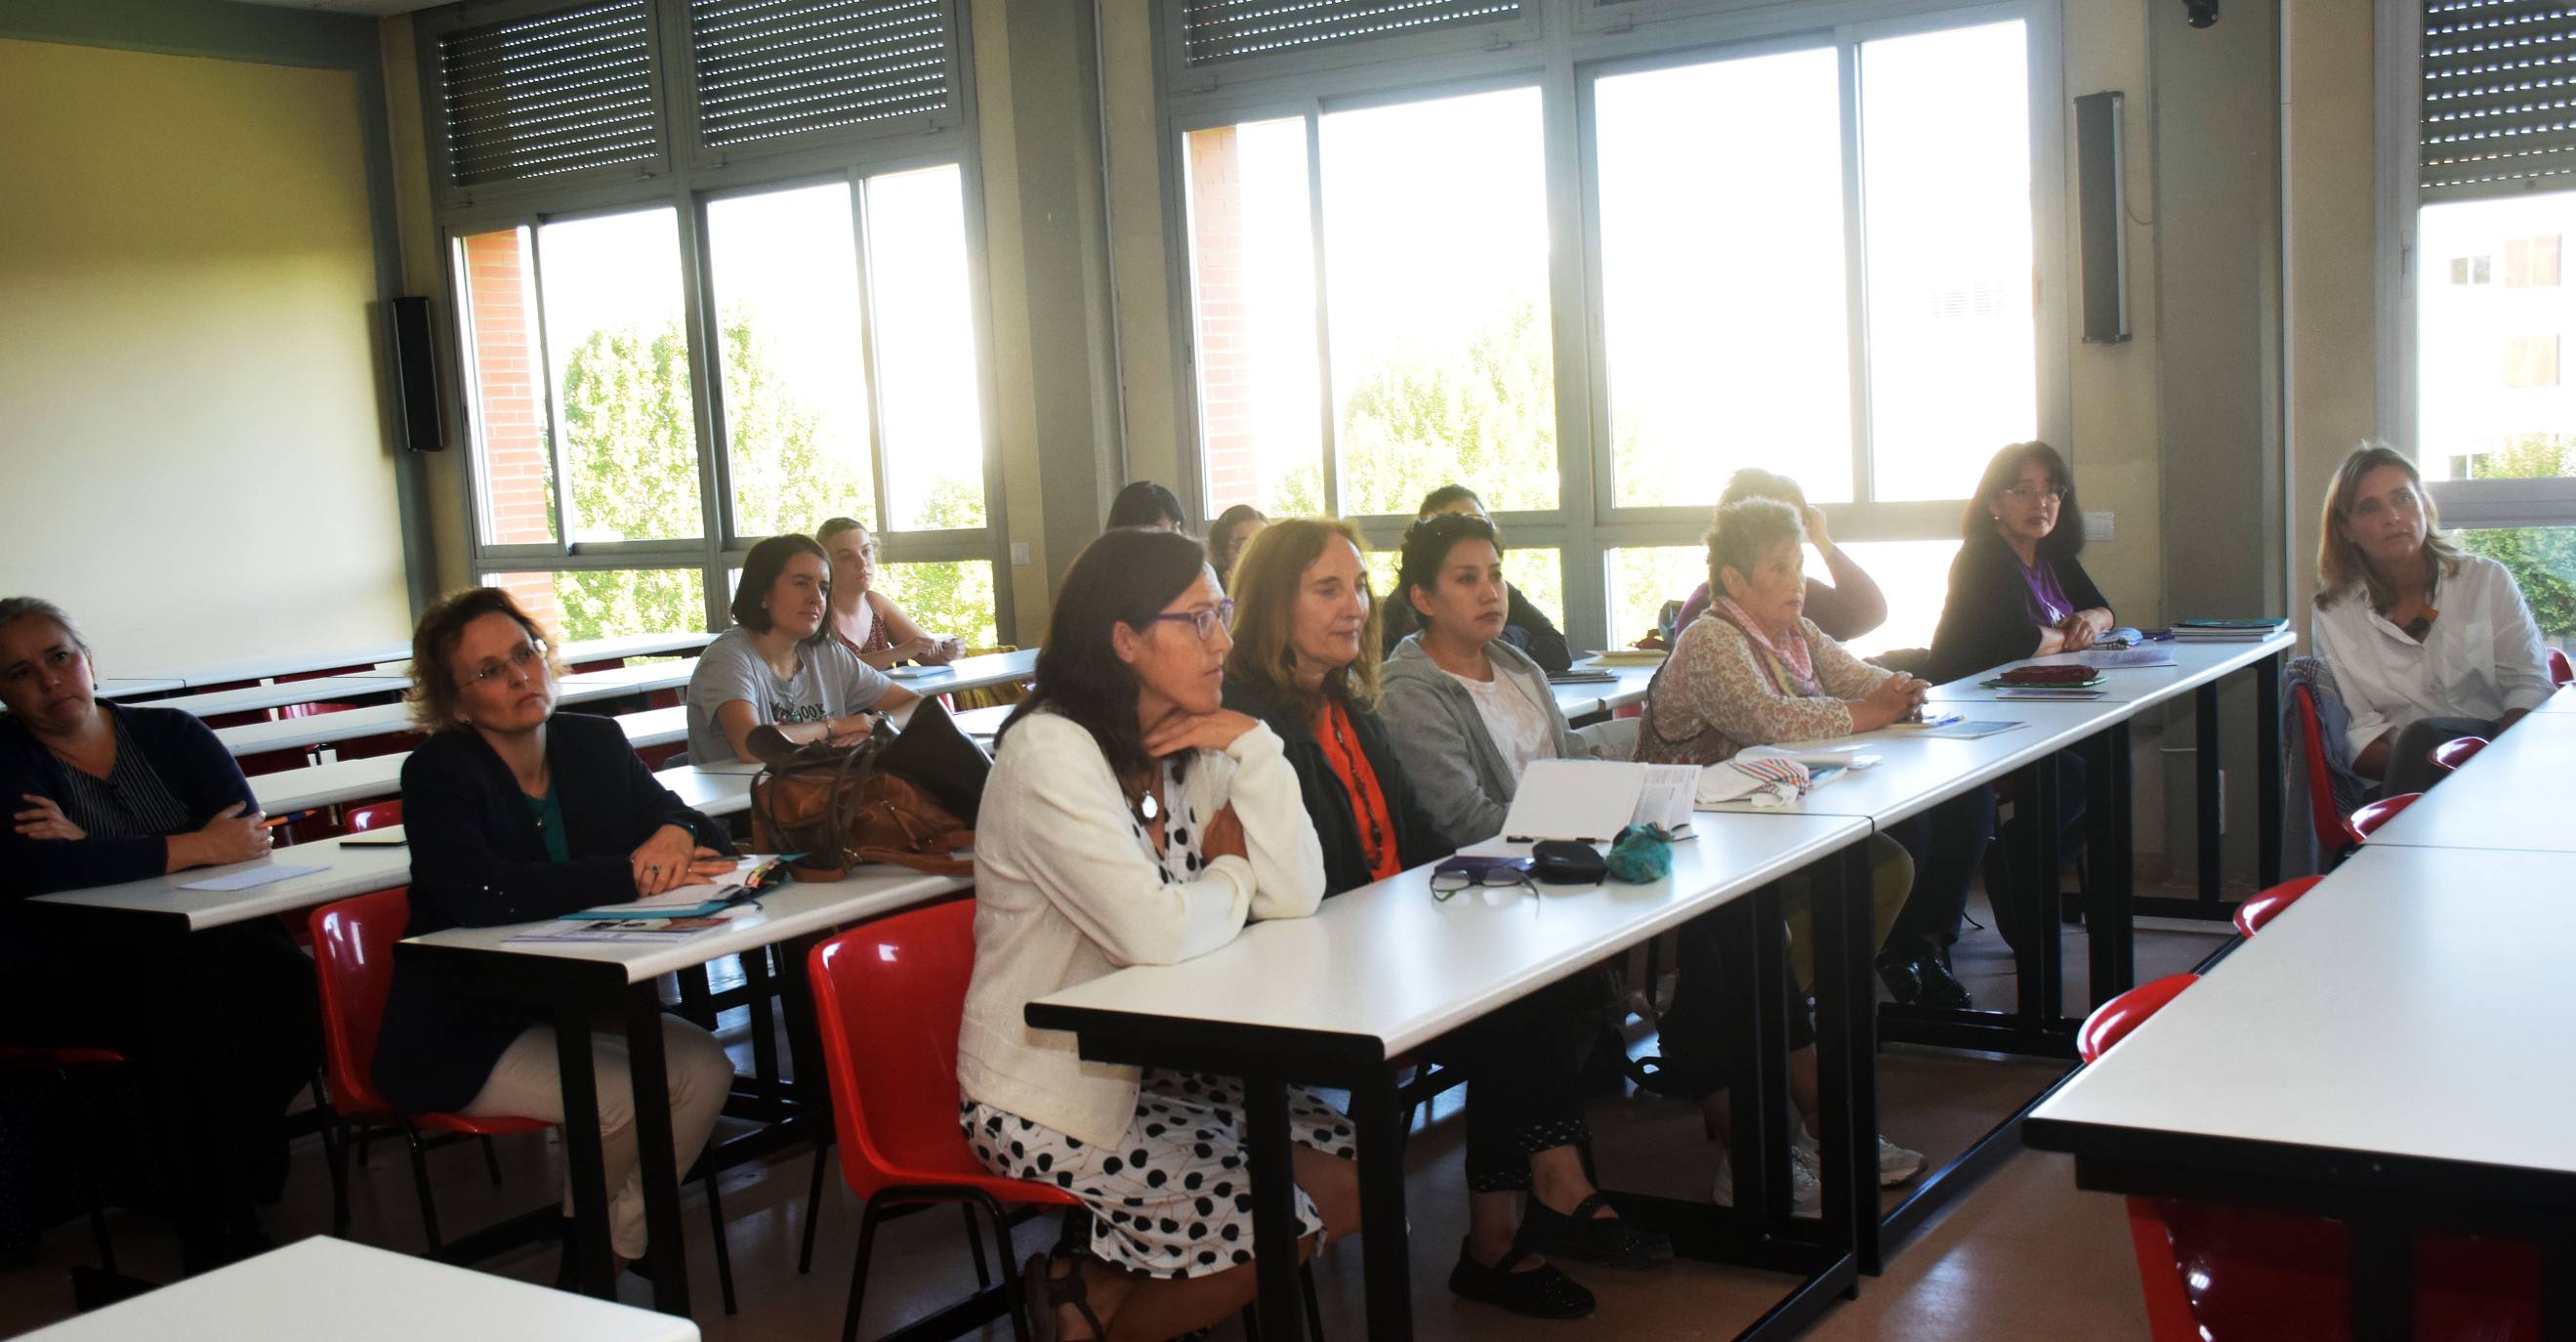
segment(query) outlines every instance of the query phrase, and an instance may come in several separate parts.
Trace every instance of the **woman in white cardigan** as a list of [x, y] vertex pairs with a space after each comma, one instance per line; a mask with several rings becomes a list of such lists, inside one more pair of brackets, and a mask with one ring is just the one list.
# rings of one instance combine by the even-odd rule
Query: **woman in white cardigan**
[[[1230, 1317], [1253, 1297], [1251, 1202], [1239, 1087], [1232, 1079], [1083, 1062], [1071, 1034], [1028, 1027], [1027, 1002], [1131, 964], [1174, 963], [1223, 947], [1252, 919], [1308, 916], [1320, 905], [1325, 881], [1321, 851], [1278, 737], [1252, 718], [1220, 708], [1229, 608], [1198, 543], [1176, 533], [1130, 530], [1106, 533], [1077, 557], [1057, 597], [1032, 696], [1006, 722], [978, 818], [976, 958], [960, 1038], [961, 1123], [980, 1161], [1000, 1175], [1055, 1183], [1083, 1201], [1092, 1219], [1086, 1256], [1030, 1259], [1025, 1276], [1046, 1336], [1081, 1337], [1174, 1337]], [[1311, 1093], [1290, 1091], [1303, 1253], [1359, 1224], [1350, 1124]]]

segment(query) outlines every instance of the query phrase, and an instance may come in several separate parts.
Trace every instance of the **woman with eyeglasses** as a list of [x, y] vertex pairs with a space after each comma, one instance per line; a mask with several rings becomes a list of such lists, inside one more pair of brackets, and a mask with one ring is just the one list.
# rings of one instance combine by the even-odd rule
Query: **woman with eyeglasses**
[[[119, 705], [97, 699], [91, 651], [66, 611], [39, 597], [0, 599], [0, 792], [14, 819], [0, 846], [0, 890], [8, 897], [0, 924], [0, 1002], [10, 1043], [112, 1046], [154, 1069], [171, 1061], [156, 1056], [158, 997], [99, 971], [131, 959], [122, 948], [66, 946], [55, 924], [24, 918], [14, 897], [124, 883], [206, 866], [255, 861], [270, 852], [270, 836], [251, 790], [231, 755], [202, 721], [181, 711]], [[224, 1126], [228, 1148], [240, 1153], [250, 1194], [273, 1201], [287, 1178], [287, 1142], [279, 1121], [286, 1106], [310, 1080], [318, 1058], [318, 1012], [311, 966], [276, 920], [256, 919], [192, 934], [190, 951], [221, 980], [230, 1007], [226, 1022], [242, 1065], [235, 1085], [207, 1099], [207, 1120]], [[247, 1223], [230, 1229], [251, 1238], [258, 1227]]]
[[697, 765], [755, 760], [747, 741], [754, 728], [773, 724], [791, 742], [853, 744], [865, 740], [881, 715], [912, 703], [918, 698], [836, 640], [822, 636], [833, 588], [827, 553], [812, 537], [792, 533], [763, 539], [746, 555], [730, 609], [737, 624], [719, 635], [702, 651], [686, 692], [689, 759]]
[[[425, 613], [414, 638], [410, 700], [428, 739], [403, 763], [402, 798], [412, 864], [407, 935], [536, 921], [712, 882], [737, 869], [725, 831], [658, 784], [612, 719], [555, 711], [555, 668], [539, 628], [504, 590], [480, 587], [445, 598]], [[554, 1023], [539, 1008], [463, 991], [407, 969], [397, 956], [375, 1055], [373, 1079], [397, 1110], [591, 1122], [567, 1113], [560, 1088]], [[601, 1035], [592, 1041], [613, 1250], [621, 1267], [643, 1257], [647, 1246], [632, 1086], [623, 1040]], [[711, 1034], [667, 1014], [661, 1021], [677, 1168], [687, 1170], [708, 1138], [732, 1084], [733, 1065]]]
[[2465, 552], [2443, 533], [2413, 462], [2384, 444], [2367, 444], [2350, 454], [2332, 480], [2321, 521], [2314, 641], [2351, 718], [2347, 739], [2356, 773], [2383, 780], [2382, 796], [2423, 791], [2440, 775], [2429, 754], [2443, 742], [2463, 736], [2489, 737], [2512, 726], [2554, 693], [2541, 634], [2512, 573], [2494, 560]]
[[[1253, 1232], [1240, 1088], [1231, 1078], [1085, 1062], [1072, 1035], [1028, 1026], [1027, 1002], [1132, 965], [1177, 963], [1224, 947], [1252, 920], [1307, 917], [1325, 891], [1322, 856], [1277, 735], [1222, 703], [1229, 606], [1196, 541], [1170, 532], [1130, 528], [1101, 535], [1076, 558], [1057, 594], [1030, 696], [1004, 722], [977, 823], [975, 955], [959, 1041], [960, 1124], [979, 1162], [1000, 1176], [1051, 1183], [1078, 1198], [1089, 1215], [1085, 1252], [1032, 1257], [1023, 1276], [1044, 1337], [1178, 1337], [1229, 1317], [1254, 1297]], [[1290, 1090], [1301, 1255], [1358, 1228], [1353, 1128], [1313, 1093]]]
[[[1433, 862], [1455, 849], [1414, 788], [1378, 712], [1378, 628], [1355, 529], [1345, 521], [1303, 518], [1277, 521], [1253, 539], [1235, 569], [1236, 618], [1225, 683], [1225, 703], [1264, 722], [1283, 742], [1322, 848], [1326, 894], [1337, 894]], [[1585, 1133], [1580, 1084], [1584, 986], [1579, 980], [1533, 995], [1457, 1034], [1437, 1060], [1462, 1062], [1470, 1073], [1465, 1161], [1470, 1197], [1470, 1231], [1448, 1283], [1453, 1293], [1535, 1318], [1580, 1318], [1594, 1310], [1592, 1293], [1539, 1255], [1543, 1253], [1624, 1267], [1651, 1267], [1671, 1256], [1670, 1241], [1621, 1222], [1584, 1175], [1580, 1152]]]

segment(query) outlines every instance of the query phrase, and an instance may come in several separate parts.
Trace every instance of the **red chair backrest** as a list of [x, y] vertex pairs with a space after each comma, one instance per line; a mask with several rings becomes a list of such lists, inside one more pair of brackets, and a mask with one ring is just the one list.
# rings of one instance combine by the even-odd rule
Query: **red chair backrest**
[[320, 1003], [326, 1070], [335, 1106], [343, 1113], [386, 1112], [389, 1108], [372, 1083], [372, 1063], [392, 976], [391, 951], [404, 934], [408, 919], [408, 888], [400, 887], [333, 903], [314, 910], [310, 920]]
[[974, 901], [962, 899], [896, 914], [831, 938], [814, 948], [808, 961], [844, 1174], [854, 1192], [865, 1197], [890, 1184], [991, 1182], [993, 1177], [974, 1157], [958, 1124], [957, 1051], [963, 1004], [974, 959]]
[[2548, 650], [2548, 664], [2551, 677], [2555, 685], [2564, 686], [2576, 680], [2576, 664], [2571, 664], [2569, 657], [2563, 650], [2552, 648]]
[[2352, 846], [2356, 841], [2347, 831], [2344, 817], [2335, 810], [2332, 776], [2320, 737], [2319, 719], [2312, 690], [2307, 684], [2293, 685], [2292, 699], [2300, 716], [2302, 747], [2312, 822], [2321, 850], [2330, 857]]
[[2200, 978], [2197, 974], [2185, 972], [2164, 977], [2126, 991], [2094, 1011], [2080, 1027], [2077, 1042], [2082, 1060], [2092, 1063]]
[[2276, 884], [2239, 904], [2233, 923], [2241, 934], [2250, 937], [2299, 898], [2322, 881], [2323, 877], [2311, 875]]
[[2366, 839], [2374, 832], [2401, 813], [2424, 794], [2418, 793], [2404, 793], [2371, 802], [2353, 812], [2348, 828], [2355, 842]]
[[2470, 736], [2452, 739], [2434, 748], [2430, 753], [2430, 761], [2446, 773], [2457, 770], [2490, 743], [2484, 738]]
[[397, 827], [402, 824], [402, 802], [397, 800], [369, 803], [350, 808], [344, 814], [344, 826], [348, 833], [359, 833], [374, 829]]

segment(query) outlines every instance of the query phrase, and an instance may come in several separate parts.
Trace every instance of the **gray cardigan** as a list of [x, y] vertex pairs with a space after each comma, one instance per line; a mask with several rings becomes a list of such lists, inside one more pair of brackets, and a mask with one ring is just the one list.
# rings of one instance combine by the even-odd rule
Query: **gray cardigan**
[[[1418, 633], [1400, 641], [1383, 670], [1380, 713], [1416, 794], [1451, 841], [1464, 846], [1500, 834], [1519, 783], [1495, 743], [1469, 691], [1421, 649]], [[1542, 669], [1528, 655], [1497, 639], [1486, 647], [1496, 674], [1511, 677], [1548, 711], [1557, 756], [1569, 759], [1590, 759], [1598, 753], [1590, 742], [1570, 729]]]

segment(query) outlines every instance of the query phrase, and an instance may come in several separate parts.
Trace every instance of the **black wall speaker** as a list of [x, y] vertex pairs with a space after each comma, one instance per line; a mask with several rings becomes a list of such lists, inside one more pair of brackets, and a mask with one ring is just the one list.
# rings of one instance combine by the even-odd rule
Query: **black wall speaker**
[[388, 309], [391, 343], [395, 359], [394, 393], [403, 446], [413, 452], [441, 451], [445, 446], [436, 375], [436, 357], [430, 301], [427, 297], [407, 296], [389, 300]]
[[2084, 341], [2115, 344], [2130, 339], [2126, 269], [2125, 209], [2122, 134], [2124, 94], [2114, 91], [2075, 97], [2079, 187], [2078, 214], [2081, 254]]

